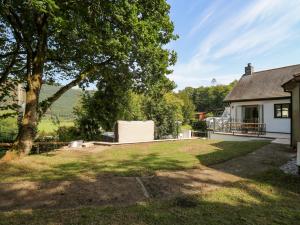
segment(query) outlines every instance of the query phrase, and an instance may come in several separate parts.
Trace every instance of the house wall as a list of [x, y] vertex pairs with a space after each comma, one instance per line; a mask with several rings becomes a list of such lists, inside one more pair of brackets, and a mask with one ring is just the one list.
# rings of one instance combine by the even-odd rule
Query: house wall
[[300, 85], [298, 82], [293, 89], [292, 92], [292, 146], [296, 147], [297, 146], [297, 142], [300, 142]]
[[291, 131], [291, 122], [290, 118], [274, 118], [274, 104], [289, 103], [290, 103], [290, 99], [281, 99], [279, 100], [271, 100], [253, 101], [237, 102], [233, 102], [230, 104], [231, 110], [231, 120], [237, 122], [242, 122], [242, 106], [249, 105], [263, 105], [262, 109], [260, 113], [263, 114], [263, 121], [260, 122], [267, 124], [266, 125], [266, 131], [269, 132], [290, 133]]

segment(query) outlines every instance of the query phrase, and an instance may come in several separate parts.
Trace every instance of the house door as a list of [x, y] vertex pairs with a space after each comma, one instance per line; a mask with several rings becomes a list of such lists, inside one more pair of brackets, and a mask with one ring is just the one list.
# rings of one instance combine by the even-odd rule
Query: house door
[[242, 110], [243, 112], [243, 122], [250, 123], [258, 123], [260, 121], [259, 116], [259, 107], [256, 105], [252, 105], [250, 106], [243, 106]]

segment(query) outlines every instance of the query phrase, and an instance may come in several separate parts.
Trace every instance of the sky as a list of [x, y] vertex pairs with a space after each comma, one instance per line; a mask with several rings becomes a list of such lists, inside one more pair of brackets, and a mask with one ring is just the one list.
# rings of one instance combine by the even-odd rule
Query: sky
[[194, 87], [211, 85], [212, 78], [216, 78], [218, 84], [227, 84], [236, 79], [239, 79], [244, 72], [244, 68], [248, 63], [252, 63], [255, 71], [268, 69], [297, 64], [300, 64], [300, 0], [167, 0], [171, 7], [170, 15], [175, 27], [175, 34], [179, 34], [179, 39], [172, 43], [168, 44], [167, 48], [174, 49], [177, 53], [178, 57], [177, 62], [173, 69], [175, 71], [168, 77], [176, 82], [178, 91], [188, 86]]

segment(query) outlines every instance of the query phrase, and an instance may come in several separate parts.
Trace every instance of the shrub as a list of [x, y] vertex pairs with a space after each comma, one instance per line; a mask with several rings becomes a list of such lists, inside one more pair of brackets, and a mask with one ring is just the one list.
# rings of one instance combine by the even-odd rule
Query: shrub
[[66, 142], [80, 139], [81, 137], [79, 129], [73, 126], [69, 127], [64, 126], [60, 127], [59, 127], [57, 131], [57, 134], [59, 141], [66, 141]]
[[205, 121], [194, 121], [192, 124], [192, 126], [193, 130], [200, 131], [206, 131], [207, 129], [207, 125]]

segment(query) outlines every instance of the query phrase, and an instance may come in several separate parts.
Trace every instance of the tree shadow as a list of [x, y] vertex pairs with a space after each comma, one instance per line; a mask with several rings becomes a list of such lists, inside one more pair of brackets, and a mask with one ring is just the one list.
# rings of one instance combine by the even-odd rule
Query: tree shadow
[[[33, 209], [29, 211], [17, 211], [9, 213], [0, 213], [2, 223], [11, 224], [21, 224], [27, 220], [26, 224], [275, 224], [293, 224], [300, 219], [298, 210], [300, 206], [300, 180], [294, 177], [285, 175], [277, 171], [273, 171], [264, 174], [261, 183], [246, 181], [233, 182], [226, 184], [224, 189], [202, 195], [195, 195], [194, 204], [183, 204], [178, 201], [177, 196], [182, 196], [182, 192], [174, 193], [173, 197], [158, 196], [150, 201], [145, 197], [134, 177], [98, 177], [94, 180], [78, 180], [66, 181], [38, 182], [35, 188], [26, 182], [19, 187], [9, 184], [5, 187], [1, 187], [1, 205], [0, 209], [6, 211], [20, 209]], [[188, 178], [163, 177], [171, 183], [189, 184], [193, 182]], [[273, 186], [265, 185], [272, 182]], [[27, 186], [28, 191], [23, 191]], [[142, 201], [143, 203], [135, 204]]]
[[221, 142], [211, 143], [210, 145], [215, 147], [215, 151], [207, 154], [202, 154], [196, 155], [199, 161], [202, 165], [208, 166], [221, 163], [237, 157], [246, 155], [270, 143], [269, 141], [249, 141], [245, 142], [225, 141], [219, 141]]
[[7, 151], [0, 148], [0, 160], [5, 156], [6, 152]]

